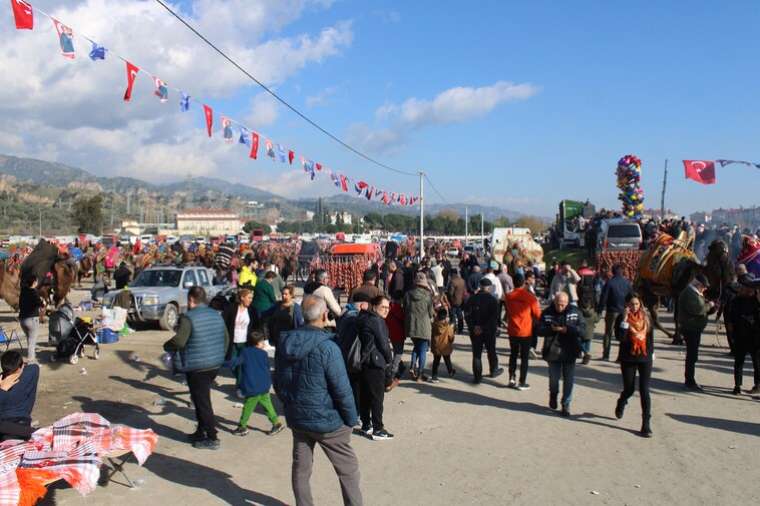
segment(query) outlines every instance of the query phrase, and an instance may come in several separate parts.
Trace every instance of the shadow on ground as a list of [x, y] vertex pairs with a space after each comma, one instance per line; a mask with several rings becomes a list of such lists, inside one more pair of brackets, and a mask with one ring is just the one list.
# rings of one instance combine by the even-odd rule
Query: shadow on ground
[[760, 423], [722, 419], [718, 418], [679, 414], [667, 413], [665, 414], [676, 421], [688, 424], [696, 425], [707, 428], [760, 437]]

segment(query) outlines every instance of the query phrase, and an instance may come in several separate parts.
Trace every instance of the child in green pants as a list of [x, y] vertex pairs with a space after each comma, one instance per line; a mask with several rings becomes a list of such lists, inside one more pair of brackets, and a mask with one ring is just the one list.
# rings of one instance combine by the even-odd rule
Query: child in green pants
[[248, 422], [255, 408], [259, 403], [263, 406], [272, 425], [268, 435], [276, 435], [284, 429], [284, 424], [281, 423], [272, 403], [269, 391], [272, 386], [267, 353], [264, 349], [264, 336], [258, 333], [251, 332], [248, 336], [246, 346], [234, 360], [232, 366], [239, 366], [241, 371], [240, 389], [245, 398], [243, 409], [238, 428], [233, 433], [243, 437], [248, 434]]

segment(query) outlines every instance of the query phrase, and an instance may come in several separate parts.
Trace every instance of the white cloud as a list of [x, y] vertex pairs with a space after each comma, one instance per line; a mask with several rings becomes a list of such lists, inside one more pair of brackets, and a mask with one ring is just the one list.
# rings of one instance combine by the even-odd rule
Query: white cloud
[[504, 103], [526, 100], [538, 93], [538, 88], [530, 83], [517, 84], [505, 81], [498, 81], [492, 85], [480, 87], [456, 87], [445, 90], [430, 100], [412, 97], [399, 104], [388, 102], [377, 108], [375, 112], [375, 119], [380, 125], [373, 128], [363, 123], [353, 125], [348, 129], [347, 137], [364, 149], [375, 152], [387, 152], [404, 144], [411, 132], [431, 125], [459, 123], [483, 117]]
[[248, 182], [256, 187], [285, 197], [298, 198], [314, 195], [321, 194], [320, 189], [324, 191], [324, 176], [320, 176], [313, 181], [302, 171], [297, 171], [289, 170], [273, 176], [261, 177], [258, 175], [252, 177]]
[[477, 88], [469, 87], [455, 87], [444, 91], [431, 100], [412, 98], [408, 99], [399, 106], [392, 104], [387, 104], [378, 109], [377, 114], [392, 117], [395, 113], [403, 123], [418, 126], [434, 123], [443, 124], [461, 122], [486, 115], [498, 106], [507, 102], [525, 100], [535, 95], [539, 90], [531, 84], [515, 84], [510, 82], [500, 81], [492, 85]]
[[276, 121], [279, 111], [279, 104], [277, 100], [269, 94], [265, 92], [261, 92], [254, 97], [251, 102], [251, 110], [246, 119], [248, 126], [255, 128], [262, 128], [272, 124]]
[[324, 106], [328, 104], [329, 98], [333, 96], [338, 90], [337, 86], [333, 86], [325, 88], [315, 95], [309, 96], [307, 97], [305, 102], [307, 107], [311, 108], [319, 106]]
[[[188, 174], [230, 176], [230, 168], [240, 168], [248, 161], [244, 154], [215, 138], [209, 141], [204, 132], [198, 104], [185, 114], [179, 112], [177, 87], [213, 105], [215, 99], [226, 99], [257, 88], [248, 78], [229, 64], [156, 3], [142, 0], [35, 0], [33, 4], [74, 28], [77, 57], [73, 62], [61, 57], [53, 24], [43, 16], [36, 13], [34, 31], [18, 31], [9, 23], [0, 23], [0, 134], [0, 152], [49, 160], [58, 160], [106, 175], [132, 175], [154, 181]], [[338, 22], [310, 33], [297, 32], [283, 35], [283, 29], [313, 10], [329, 8], [333, 0], [190, 0], [182, 9], [176, 4], [169, 4], [204, 34], [265, 84], [272, 87], [286, 81], [304, 68], [338, 55], [352, 44], [353, 36], [351, 21]], [[252, 127], [271, 125], [278, 118], [278, 107], [274, 99], [263, 93], [253, 97], [249, 111], [237, 111], [215, 107], [215, 112], [250, 122]], [[105, 61], [91, 62], [87, 56], [91, 46], [78, 30], [141, 67], [130, 104], [122, 101], [126, 83], [124, 63], [110, 52]], [[171, 87], [169, 101], [162, 105], [154, 95], [149, 71], [157, 73]]]
[[400, 127], [395, 128], [389, 127], [374, 129], [363, 123], [357, 123], [349, 126], [346, 134], [346, 138], [349, 144], [357, 145], [365, 150], [377, 153], [379, 152], [388, 154], [398, 150], [406, 141], [406, 131]]
[[373, 15], [377, 17], [385, 23], [391, 24], [395, 24], [401, 22], [402, 17], [398, 11], [394, 10], [373, 10]]

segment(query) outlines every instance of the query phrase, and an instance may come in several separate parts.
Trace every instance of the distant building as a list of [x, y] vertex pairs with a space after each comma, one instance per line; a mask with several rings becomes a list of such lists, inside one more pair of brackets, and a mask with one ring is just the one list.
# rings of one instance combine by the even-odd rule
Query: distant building
[[697, 212], [690, 214], [689, 218], [692, 223], [699, 224], [707, 224], [711, 222], [711, 215], [710, 213], [699, 211], [701, 212]]
[[725, 224], [732, 225], [737, 225], [742, 228], [746, 228], [755, 229], [760, 227], [760, 207], [756, 206], [750, 208], [718, 209], [712, 211], [712, 222], [717, 225]]
[[335, 212], [329, 214], [330, 224], [335, 225], [341, 224], [346, 225], [352, 225], [352, 216], [349, 212], [345, 211]]
[[194, 208], [179, 212], [176, 216], [176, 222], [178, 234], [208, 235], [230, 235], [239, 233], [242, 227], [240, 217], [235, 213], [228, 209], [200, 208]]

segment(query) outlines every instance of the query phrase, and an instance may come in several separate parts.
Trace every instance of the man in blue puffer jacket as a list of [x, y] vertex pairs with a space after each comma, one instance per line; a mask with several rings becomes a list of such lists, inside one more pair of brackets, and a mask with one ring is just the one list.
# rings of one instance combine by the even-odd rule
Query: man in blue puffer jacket
[[292, 479], [294, 495], [298, 506], [310, 506], [314, 504], [309, 483], [313, 461], [313, 451], [315, 444], [319, 444], [335, 468], [341, 487], [344, 504], [354, 506], [363, 504], [359, 485], [360, 477], [358, 460], [350, 444], [351, 429], [357, 422], [357, 411], [341, 351], [333, 339], [333, 334], [324, 330], [329, 315], [324, 299], [310, 295], [303, 298], [302, 309], [305, 326], [282, 334], [275, 355], [274, 389], [284, 407], [287, 423], [293, 434], [293, 452]]

